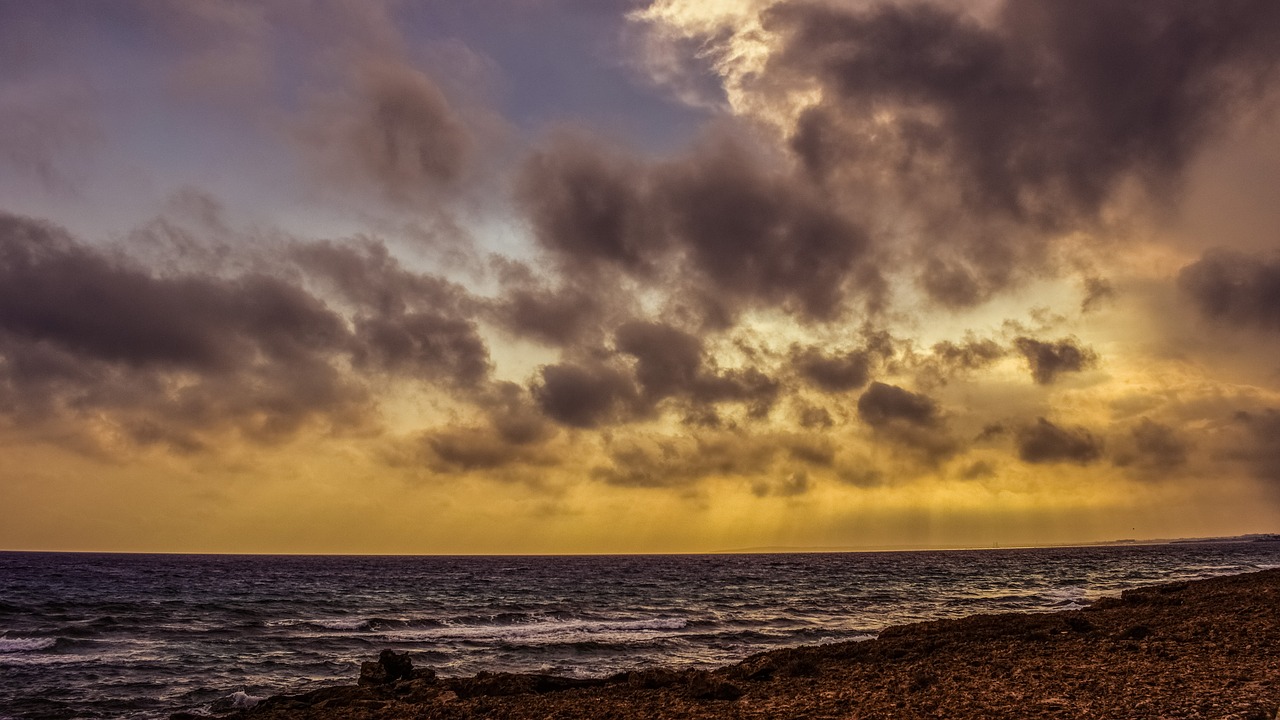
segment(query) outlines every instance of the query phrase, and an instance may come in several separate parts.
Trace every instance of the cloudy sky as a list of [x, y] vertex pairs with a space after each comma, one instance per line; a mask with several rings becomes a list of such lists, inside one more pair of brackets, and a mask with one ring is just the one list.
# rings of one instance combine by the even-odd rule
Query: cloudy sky
[[1280, 529], [1280, 7], [1271, 1], [1035, 0], [919, 3], [824, 0], [403, 0], [0, 1], [0, 549], [172, 551], [494, 553], [707, 551], [767, 547], [958, 547], [1267, 532]]

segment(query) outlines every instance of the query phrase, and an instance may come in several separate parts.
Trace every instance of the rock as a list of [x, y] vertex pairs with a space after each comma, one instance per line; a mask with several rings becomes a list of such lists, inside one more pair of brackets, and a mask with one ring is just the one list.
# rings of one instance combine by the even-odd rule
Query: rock
[[735, 700], [742, 696], [743, 691], [732, 683], [718, 676], [706, 671], [697, 671], [690, 675], [687, 684], [687, 690], [693, 698], [701, 700]]
[[1064, 623], [1070, 630], [1080, 633], [1088, 633], [1093, 631], [1095, 627], [1091, 621], [1082, 614], [1078, 612], [1064, 614], [1063, 619]]
[[358, 681], [358, 685], [381, 685], [415, 677], [411, 659], [407, 653], [396, 653], [390, 649], [381, 651], [377, 662], [367, 661], [362, 663], [360, 676]]
[[386, 669], [380, 662], [374, 661], [366, 661], [361, 663], [361, 669], [358, 684], [363, 686], [370, 685], [381, 685], [387, 683], [387, 674]]
[[396, 653], [390, 649], [380, 652], [379, 661], [386, 669], [388, 683], [404, 679], [410, 679], [413, 675], [413, 669], [412, 662], [408, 653]]

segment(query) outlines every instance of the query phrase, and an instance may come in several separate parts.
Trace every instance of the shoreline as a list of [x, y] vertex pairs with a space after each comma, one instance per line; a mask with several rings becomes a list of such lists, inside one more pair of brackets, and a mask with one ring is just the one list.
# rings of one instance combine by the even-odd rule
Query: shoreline
[[1240, 720], [1275, 720], [1280, 704], [1280, 568], [1202, 580], [1155, 585], [1103, 598], [1082, 609], [1042, 613], [990, 614], [888, 627], [876, 639], [772, 650], [711, 671], [658, 666], [596, 680], [533, 674], [483, 673], [468, 677], [437, 678], [429, 668], [406, 669], [397, 655], [384, 653], [382, 661], [366, 663], [359, 684], [325, 688], [300, 695], [274, 695], [249, 708], [208, 716], [175, 712], [173, 720], [211, 717], [256, 720], [379, 720], [395, 718], [765, 718], [788, 717], [833, 718], [1028, 718], [1236, 718]]

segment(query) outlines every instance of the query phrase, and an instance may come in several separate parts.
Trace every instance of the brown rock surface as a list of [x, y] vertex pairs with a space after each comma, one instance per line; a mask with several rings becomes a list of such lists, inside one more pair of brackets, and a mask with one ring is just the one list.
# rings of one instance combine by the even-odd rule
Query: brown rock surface
[[299, 696], [278, 696], [236, 716], [251, 720], [556, 718], [1235, 718], [1242, 720], [1273, 720], [1280, 705], [1280, 569], [1129, 591], [1081, 610], [1044, 614], [985, 615], [888, 628], [876, 640], [783, 650], [760, 654], [714, 672], [657, 668], [588, 682], [540, 675], [487, 674], [455, 679], [420, 676], [387, 684], [330, 688]]

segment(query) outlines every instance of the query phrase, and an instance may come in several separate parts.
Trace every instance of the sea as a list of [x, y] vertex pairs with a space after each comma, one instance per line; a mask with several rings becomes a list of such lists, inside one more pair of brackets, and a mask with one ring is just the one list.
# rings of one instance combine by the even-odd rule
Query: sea
[[1280, 567], [1280, 541], [957, 551], [626, 556], [264, 556], [41, 553], [0, 553], [0, 719], [163, 718], [176, 711], [208, 712], [250, 706], [265, 696], [354, 682], [361, 663], [386, 648], [410, 652], [416, 666], [430, 666], [443, 675], [469, 675], [481, 671], [544, 672], [592, 678], [652, 665], [720, 666], [772, 648], [870, 639], [890, 625], [981, 613], [1070, 609], [1132, 587]]

